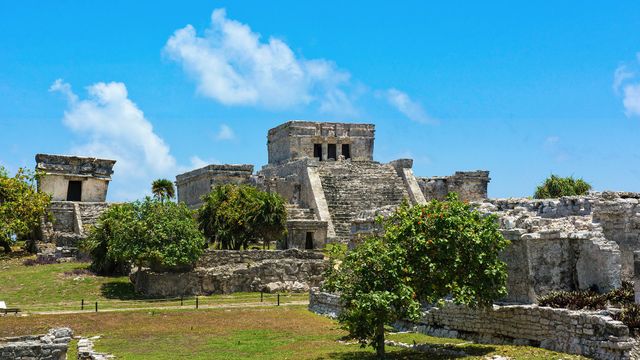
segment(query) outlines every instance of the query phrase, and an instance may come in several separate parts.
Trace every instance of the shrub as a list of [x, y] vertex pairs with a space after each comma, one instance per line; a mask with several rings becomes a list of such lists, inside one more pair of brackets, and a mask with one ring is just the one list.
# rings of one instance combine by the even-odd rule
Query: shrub
[[92, 229], [84, 245], [93, 258], [92, 270], [101, 274], [108, 274], [128, 269], [128, 265], [145, 266], [174, 269], [189, 266], [195, 262], [202, 253], [205, 243], [204, 239], [198, 228], [192, 212], [182, 203], [166, 202], [147, 198], [143, 201], [114, 205], [102, 214], [99, 219], [96, 227]]
[[614, 318], [617, 320], [622, 321], [625, 325], [629, 327], [630, 331], [633, 333], [637, 332], [640, 328], [640, 305], [636, 304], [629, 304], [622, 308], [622, 311]]
[[465, 203], [459, 201], [456, 194], [450, 194], [446, 201], [433, 201], [425, 205], [410, 206], [405, 201], [388, 219], [382, 220], [385, 232], [382, 237], [370, 237], [343, 257], [340, 247], [333, 247], [330, 252], [331, 256], [324, 286], [326, 290], [339, 292], [344, 305], [339, 320], [345, 329], [364, 346], [368, 343], [375, 348], [379, 357], [384, 357], [384, 325], [402, 318], [412, 319], [418, 316], [420, 301], [435, 303], [450, 295], [455, 303], [473, 306], [489, 305], [494, 300], [506, 295], [506, 266], [499, 258], [499, 254], [508, 244], [498, 229], [495, 216], [484, 216]]
[[11, 252], [11, 243], [20, 236], [28, 234], [38, 227], [40, 222], [43, 217], [48, 215], [47, 211], [50, 201], [50, 195], [44, 193], [38, 192], [36, 188], [37, 174], [27, 170], [20, 168], [17, 172], [14, 177], [9, 177], [5, 169], [0, 165], [0, 247], [3, 247], [5, 253]]
[[556, 308], [564, 308], [574, 310], [580, 310], [585, 309], [594, 310], [598, 310], [606, 308], [607, 302], [607, 295], [600, 294], [590, 291], [553, 291], [546, 295], [538, 298], [538, 302], [540, 306], [546, 306]]
[[211, 192], [203, 197], [204, 204], [198, 211], [198, 219], [199, 227], [211, 244], [219, 248], [236, 250], [246, 249], [252, 244], [257, 244], [261, 241], [266, 248], [271, 241], [277, 241], [286, 235], [286, 211], [284, 199], [278, 194], [261, 191], [252, 186], [227, 184], [214, 187]]
[[537, 187], [533, 197], [537, 199], [556, 198], [564, 196], [569, 196], [584, 195], [592, 188], [591, 185], [586, 182], [582, 179], [575, 179], [572, 177], [560, 177], [552, 174], [551, 176], [544, 181], [541, 185]]
[[611, 304], [620, 306], [628, 304], [633, 304], [635, 300], [634, 293], [633, 282], [623, 281], [621, 287], [617, 289], [611, 291], [606, 294], [607, 299]]

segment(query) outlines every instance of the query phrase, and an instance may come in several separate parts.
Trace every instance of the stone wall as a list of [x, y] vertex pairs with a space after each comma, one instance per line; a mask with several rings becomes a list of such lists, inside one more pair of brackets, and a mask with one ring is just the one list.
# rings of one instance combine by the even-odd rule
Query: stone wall
[[253, 165], [229, 165], [231, 164], [217, 165], [208, 165], [202, 168], [190, 171], [176, 176], [176, 181], [178, 201], [186, 203], [190, 208], [195, 209], [202, 205], [201, 197], [209, 193], [213, 185], [230, 184], [249, 184], [253, 171]]
[[310, 287], [319, 285], [326, 266], [323, 253], [319, 252], [291, 249], [278, 251], [249, 250], [251, 251], [211, 250], [205, 252], [192, 271], [183, 273], [154, 272], [148, 269], [132, 273], [131, 278], [137, 292], [150, 296], [160, 296], [201, 295], [264, 291], [268, 292], [289, 291], [307, 291]]
[[[356, 161], [373, 161], [373, 151], [375, 126], [371, 124], [337, 123], [301, 121], [290, 121], [269, 130], [268, 135], [268, 152], [269, 164], [280, 164], [292, 160], [304, 158], [315, 158], [314, 145], [321, 146], [321, 156], [316, 158], [323, 160], [329, 159], [329, 146], [335, 146], [337, 156], [332, 160], [336, 160], [340, 157], [350, 158]], [[349, 148], [349, 153], [343, 153], [343, 144]]]
[[50, 330], [48, 334], [5, 338], [0, 338], [0, 360], [63, 360], [67, 358], [66, 356], [69, 343], [73, 334], [70, 328], [58, 328]]
[[[545, 348], [551, 350], [610, 360], [635, 359], [638, 353], [638, 342], [629, 335], [629, 329], [622, 322], [613, 320], [606, 312], [574, 311], [529, 305], [497, 306], [487, 309], [474, 309], [449, 303], [441, 307], [425, 307], [421, 319], [416, 322], [403, 321], [396, 324], [400, 330], [410, 330], [434, 336], [461, 338], [483, 343], [527, 345]], [[309, 310], [320, 314], [334, 317], [340, 312], [339, 297], [334, 294], [324, 293], [312, 288], [310, 292]]]
[[[116, 161], [89, 157], [70, 156], [43, 154], [36, 154], [36, 170], [44, 174], [38, 180], [38, 189], [51, 195], [53, 201], [62, 201], [71, 200], [97, 202], [105, 202], [109, 183], [113, 172], [112, 169]], [[80, 182], [81, 186], [79, 199], [68, 199], [69, 181], [75, 181]]]
[[606, 238], [616, 242], [620, 248], [622, 259], [622, 274], [625, 279], [630, 279], [633, 275], [633, 252], [640, 249], [640, 193], [609, 192], [605, 192], [595, 200], [593, 207], [593, 220], [601, 225]]
[[602, 227], [593, 221], [591, 214], [596, 198], [592, 197], [568, 197], [566, 198], [545, 200], [511, 199], [490, 200], [479, 204], [479, 210], [497, 215], [501, 231], [511, 243], [501, 256], [502, 260], [507, 264], [508, 276], [507, 282], [508, 296], [504, 301], [519, 303], [534, 303], [537, 297], [558, 290], [583, 290], [595, 286], [602, 291], [608, 291], [621, 286], [621, 253], [617, 243], [605, 237]]
[[427, 201], [434, 199], [441, 200], [445, 199], [448, 193], [452, 192], [456, 192], [461, 200], [472, 201], [479, 201], [487, 198], [487, 192], [488, 184], [490, 180], [488, 171], [479, 171], [457, 172], [451, 176], [427, 177], [416, 178], [420, 187]]

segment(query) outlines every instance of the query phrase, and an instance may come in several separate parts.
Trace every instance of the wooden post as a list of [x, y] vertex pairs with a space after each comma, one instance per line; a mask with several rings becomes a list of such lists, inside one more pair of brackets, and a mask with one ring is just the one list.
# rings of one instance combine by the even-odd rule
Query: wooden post
[[277, 306], [280, 306], [280, 295], [278, 292], [277, 297]]
[[196, 303], [196, 309], [200, 308], [199, 307], [199, 303], [198, 296], [195, 297]]
[[81, 310], [84, 310], [84, 299], [82, 299], [81, 302]]
[[263, 291], [261, 291], [260, 294], [260, 301], [262, 304], [263, 300]]
[[98, 310], [98, 303], [96, 300], [95, 305], [95, 311], [97, 314]]

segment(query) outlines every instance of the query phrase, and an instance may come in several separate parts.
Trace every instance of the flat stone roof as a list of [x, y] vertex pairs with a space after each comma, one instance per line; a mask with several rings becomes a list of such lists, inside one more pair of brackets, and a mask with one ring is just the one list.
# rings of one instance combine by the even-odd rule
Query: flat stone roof
[[52, 174], [82, 176], [100, 178], [109, 180], [113, 171], [113, 167], [116, 162], [115, 160], [103, 159], [92, 157], [87, 157], [71, 155], [38, 154], [35, 156], [36, 164], [36, 170], [42, 171], [46, 174]]
[[193, 178], [214, 172], [218, 173], [227, 172], [244, 172], [253, 173], [254, 166], [250, 164], [211, 164], [204, 167], [180, 174], [176, 175], [176, 182], [183, 182]]

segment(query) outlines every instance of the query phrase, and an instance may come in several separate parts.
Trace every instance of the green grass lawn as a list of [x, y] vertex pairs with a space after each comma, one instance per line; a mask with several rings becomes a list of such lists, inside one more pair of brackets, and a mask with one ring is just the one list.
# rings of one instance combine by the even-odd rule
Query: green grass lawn
[[[89, 311], [94, 310], [96, 300], [100, 309], [129, 308], [136, 308], [154, 306], [180, 306], [180, 300], [154, 299], [145, 298], [135, 293], [133, 286], [126, 276], [113, 277], [96, 276], [87, 271], [88, 263], [68, 263], [26, 266], [22, 264], [26, 257], [0, 260], [0, 300], [5, 301], [8, 307], [17, 307], [25, 311], [81, 310], [81, 300], [85, 299], [85, 309]], [[200, 306], [245, 303], [260, 303], [260, 293], [236, 293], [228, 295], [201, 296], [198, 301]], [[280, 298], [282, 305], [294, 301], [308, 301], [308, 293], [300, 294], [281, 294]], [[276, 294], [263, 294], [264, 303], [276, 303]], [[191, 297], [184, 300], [184, 307], [195, 307], [195, 299]]]
[[[80, 336], [103, 336], [96, 343], [96, 350], [115, 354], [118, 359], [306, 359], [374, 359], [373, 352], [349, 341], [340, 341], [346, 334], [335, 321], [310, 313], [305, 306], [267, 307], [250, 307], [246, 305], [260, 302], [260, 293], [246, 293], [200, 297], [201, 306], [231, 304], [240, 307], [195, 310], [193, 299], [187, 300], [182, 308], [179, 300], [145, 299], [135, 294], [127, 277], [105, 277], [95, 276], [85, 271], [88, 264], [81, 263], [23, 266], [24, 257], [0, 258], [0, 300], [6, 301], [9, 307], [20, 307], [28, 316], [0, 316], [0, 337], [44, 333], [55, 326], [70, 326]], [[442, 347], [465, 351], [468, 359], [480, 359], [497, 354], [517, 359], [580, 359], [580, 357], [556, 353], [541, 349], [517, 346], [479, 345], [455, 339], [436, 338], [418, 334], [389, 334], [389, 339], [409, 343], [427, 343], [435, 347]], [[391, 359], [447, 359], [447, 357], [415, 352], [400, 348], [388, 347]], [[172, 306], [172, 308], [139, 310], [119, 312], [93, 312], [94, 301], [98, 301], [100, 309], [158, 307]], [[80, 310], [80, 299], [85, 299], [88, 308], [85, 312], [40, 315], [27, 313], [35, 311]], [[281, 296], [281, 303], [308, 300], [308, 294], [286, 294]], [[275, 295], [265, 293], [265, 303], [275, 304]]]
[[[303, 306], [194, 310], [166, 310], [45, 315], [36, 315], [24, 317], [0, 317], [0, 336], [41, 333], [54, 326], [70, 326], [77, 335], [87, 336], [102, 335], [95, 343], [97, 350], [114, 354], [119, 359], [137, 360], [142, 359], [226, 359], [373, 359], [375, 354], [369, 349], [363, 349], [351, 342], [340, 341], [346, 334], [335, 321], [311, 313]], [[419, 334], [389, 334], [390, 339], [410, 343], [426, 343], [463, 351], [470, 355], [464, 359], [482, 359], [494, 355], [508, 356], [515, 359], [579, 359], [583, 358], [530, 347], [471, 344], [460, 340], [435, 338]], [[401, 348], [387, 347], [391, 359], [446, 359], [450, 357], [415, 352]]]

